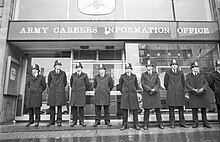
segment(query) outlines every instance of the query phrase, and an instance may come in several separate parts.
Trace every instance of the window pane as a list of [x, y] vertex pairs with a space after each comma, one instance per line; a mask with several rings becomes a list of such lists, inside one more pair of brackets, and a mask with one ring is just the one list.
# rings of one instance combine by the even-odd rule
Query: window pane
[[102, 60], [121, 60], [121, 50], [99, 50], [99, 59]]
[[200, 67], [200, 71], [205, 74], [208, 74], [214, 71], [214, 66], [215, 62], [218, 58], [218, 52], [216, 44], [212, 43], [208, 44], [178, 44], [179, 51], [180, 57], [180, 64], [183, 66], [190, 66], [190, 63], [194, 61], [197, 61]]
[[211, 9], [210, 1], [208, 0], [175, 0], [174, 2], [175, 8], [176, 20], [181, 21], [212, 21], [213, 19], [213, 15]]
[[125, 3], [125, 19], [146, 20], [173, 20], [173, 16], [172, 12], [171, 1], [169, 0], [126, 0]]
[[67, 17], [68, 4], [68, 0], [20, 0], [20, 4], [19, 7], [16, 12], [18, 12], [18, 17], [16, 17], [20, 20], [29, 20], [33, 19], [36, 20], [36, 19], [40, 20], [45, 19], [49, 20], [60, 19], [66, 19]]
[[74, 53], [74, 59], [77, 60], [95, 60], [96, 58], [96, 50], [75, 50]]

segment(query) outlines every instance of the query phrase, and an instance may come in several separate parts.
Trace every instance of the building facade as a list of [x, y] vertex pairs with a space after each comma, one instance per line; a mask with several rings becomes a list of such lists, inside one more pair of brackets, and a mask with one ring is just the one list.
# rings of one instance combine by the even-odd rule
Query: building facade
[[[116, 116], [120, 114], [120, 93], [116, 90], [120, 75], [124, 72], [124, 67], [125, 63], [130, 62], [133, 66], [133, 71], [137, 76], [140, 82], [141, 73], [145, 71], [145, 66], [146, 60], [151, 59], [155, 67], [156, 71], [160, 74], [161, 84], [161, 93], [162, 103], [165, 109], [166, 92], [163, 85], [163, 79], [165, 72], [170, 66], [170, 61], [174, 58], [178, 60], [180, 68], [186, 74], [190, 72], [189, 67], [191, 62], [195, 60], [199, 63], [201, 70], [207, 77], [214, 69], [214, 63], [219, 57], [219, 27], [220, 18], [219, 16], [220, 0], [154, 0], [150, 1], [142, 0], [43, 0], [39, 1], [33, 0], [0, 0], [1, 36], [0, 52], [2, 56], [0, 58], [0, 123], [14, 120], [16, 116], [25, 115], [25, 83], [31, 72], [30, 69], [31, 64], [38, 63], [41, 68], [41, 74], [47, 78], [48, 73], [53, 69], [54, 60], [60, 59], [67, 74], [69, 82], [71, 73], [75, 71], [75, 63], [79, 61], [83, 64], [83, 71], [87, 73], [92, 86], [94, 77], [98, 72], [98, 64], [102, 63], [106, 65], [107, 71], [112, 77], [114, 81], [114, 87], [111, 93], [111, 114]], [[93, 92], [87, 92], [87, 96], [85, 114], [89, 116], [94, 115], [93, 100]], [[48, 106], [46, 106], [47, 94], [46, 90], [43, 95], [43, 103], [42, 112], [47, 112]], [[214, 106], [214, 101], [213, 92], [209, 89], [210, 97], [210, 103]], [[69, 84], [66, 88], [66, 97], [69, 98], [70, 90]], [[68, 106], [62, 110], [67, 110]]]

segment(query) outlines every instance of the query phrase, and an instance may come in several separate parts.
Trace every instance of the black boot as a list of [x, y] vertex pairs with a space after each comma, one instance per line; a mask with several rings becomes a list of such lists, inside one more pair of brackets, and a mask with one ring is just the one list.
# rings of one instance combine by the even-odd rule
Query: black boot
[[113, 125], [109, 122], [111, 121], [105, 121], [105, 125], [109, 126], [110, 127]]
[[83, 121], [79, 123], [81, 124], [79, 125], [82, 125], [84, 128], [86, 125]]
[[100, 125], [100, 121], [96, 120], [94, 124], [93, 123], [93, 127], [97, 127], [97, 125]]
[[39, 122], [35, 122], [35, 127], [38, 127], [39, 126]]
[[25, 125], [28, 127], [35, 122], [29, 122]]

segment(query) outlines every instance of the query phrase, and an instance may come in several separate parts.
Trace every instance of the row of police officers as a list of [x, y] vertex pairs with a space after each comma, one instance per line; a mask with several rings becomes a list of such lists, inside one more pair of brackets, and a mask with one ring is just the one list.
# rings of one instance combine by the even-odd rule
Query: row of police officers
[[[171, 128], [175, 128], [175, 115], [174, 110], [178, 108], [180, 127], [189, 128], [185, 123], [184, 112], [184, 107], [186, 103], [185, 94], [185, 88], [187, 88], [189, 95], [189, 106], [192, 110], [193, 126], [192, 124], [193, 129], [198, 127], [198, 109], [201, 109], [203, 126], [207, 128], [211, 128], [207, 119], [206, 110], [209, 106], [209, 101], [207, 92], [206, 90], [209, 85], [215, 94], [216, 103], [218, 112], [218, 120], [220, 124], [220, 91], [219, 87], [220, 83], [220, 61], [216, 60], [216, 70], [212, 73], [207, 81], [204, 75], [200, 73], [198, 63], [195, 61], [191, 63], [191, 73], [188, 73], [185, 80], [183, 72], [179, 70], [177, 61], [173, 59], [170, 64], [171, 68], [166, 73], [164, 79], [164, 85], [167, 91], [167, 98], [166, 102], [169, 109], [169, 120]], [[159, 129], [164, 129], [161, 114], [161, 103], [159, 90], [160, 86], [160, 81], [158, 73], [153, 70], [154, 66], [149, 59], [146, 65], [146, 71], [141, 76], [142, 96], [144, 112], [144, 129], [147, 130], [149, 125], [149, 121], [150, 109], [155, 109], [157, 121]], [[137, 76], [131, 72], [133, 69], [131, 64], [127, 63], [125, 66], [125, 73], [120, 76], [119, 83], [116, 88], [121, 92], [121, 107], [123, 120], [121, 130], [127, 129], [128, 117], [128, 113], [130, 110], [133, 114], [133, 123], [135, 129], [140, 130], [140, 126], [138, 124], [138, 113], [139, 105], [136, 91], [141, 89], [138, 84]], [[47, 105], [50, 106], [50, 119], [47, 126], [55, 125], [55, 113], [57, 107], [57, 117], [56, 121], [58, 126], [62, 126], [62, 106], [66, 105], [67, 101], [65, 93], [65, 87], [67, 84], [67, 79], [66, 74], [62, 69], [61, 71], [62, 63], [57, 59], [54, 64], [54, 70], [49, 73], [48, 78], [48, 98]], [[72, 74], [70, 79], [71, 95], [69, 104], [71, 107], [71, 114], [72, 114], [70, 126], [77, 125], [78, 121], [80, 125], [85, 126], [84, 119], [84, 108], [86, 104], [86, 92], [91, 88], [87, 74], [82, 71], [83, 67], [79, 61], [75, 66], [76, 72]], [[93, 86], [95, 90], [94, 100], [95, 110], [95, 122], [92, 126], [96, 127], [100, 125], [101, 117], [101, 109], [104, 108], [104, 115], [105, 125], [111, 126], [109, 109], [110, 103], [110, 92], [113, 87], [113, 80], [110, 75], [106, 74], [106, 69], [104, 65], [100, 63], [98, 70], [99, 70], [99, 74], [95, 76]], [[40, 73], [39, 65], [36, 64], [32, 66], [32, 76], [28, 79], [27, 84], [28, 91], [26, 104], [29, 112], [29, 120], [26, 126], [29, 126], [35, 122], [35, 127], [39, 126], [40, 118], [40, 108], [42, 104], [42, 93], [46, 88], [45, 78]], [[35, 114], [35, 121], [34, 118], [34, 112]]]

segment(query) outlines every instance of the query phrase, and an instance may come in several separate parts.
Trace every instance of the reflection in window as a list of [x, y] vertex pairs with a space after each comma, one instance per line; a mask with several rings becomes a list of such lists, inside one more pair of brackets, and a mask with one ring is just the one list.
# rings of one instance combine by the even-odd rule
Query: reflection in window
[[176, 18], [177, 21], [212, 21], [213, 19], [213, 15], [212, 13], [210, 0], [174, 0], [174, 2]]
[[155, 66], [168, 66], [170, 65], [170, 61], [174, 58], [178, 60], [180, 66], [190, 66], [191, 62], [196, 61], [199, 63], [202, 72], [210, 72], [214, 70], [214, 64], [215, 62], [218, 58], [218, 54], [217, 47], [215, 43], [210, 43], [208, 44], [140, 44], [138, 45], [139, 53], [139, 60], [140, 64], [144, 66], [145, 65], [147, 60], [150, 59]]

